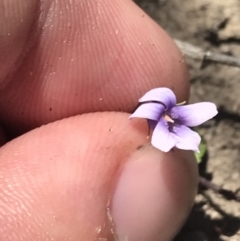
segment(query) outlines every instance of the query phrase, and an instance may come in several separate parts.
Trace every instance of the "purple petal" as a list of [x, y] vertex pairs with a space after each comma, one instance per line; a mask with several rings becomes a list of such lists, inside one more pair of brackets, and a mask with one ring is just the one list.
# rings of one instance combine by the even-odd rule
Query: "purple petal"
[[160, 150], [164, 152], [167, 152], [172, 149], [175, 145], [177, 141], [174, 136], [168, 129], [167, 123], [162, 119], [161, 119], [156, 126], [153, 132], [151, 142], [153, 146]]
[[152, 101], [156, 101], [161, 102], [165, 105], [167, 109], [171, 108], [176, 105], [176, 97], [172, 90], [171, 90], [167, 88], [156, 88], [147, 92], [143, 97], [139, 99], [139, 102]]
[[136, 118], [134, 117], [140, 118], [144, 118], [157, 121], [161, 118], [162, 115], [165, 110], [165, 107], [162, 105], [158, 103], [144, 103], [146, 104], [141, 104], [129, 118]]
[[176, 146], [177, 148], [185, 150], [199, 151], [199, 148], [198, 148], [201, 141], [201, 138], [198, 133], [197, 133], [193, 131], [189, 128], [185, 126], [181, 125], [182, 126], [175, 126], [173, 127], [173, 131], [176, 136], [175, 137], [177, 141]]
[[214, 117], [218, 112], [215, 104], [214, 104], [210, 102], [201, 102], [203, 103], [198, 103], [189, 105], [181, 106], [177, 106], [173, 108], [172, 109], [170, 114], [173, 119], [178, 119], [179, 122], [184, 125], [192, 127], [197, 126]]
[[156, 126], [158, 123], [158, 121], [149, 120], [148, 118], [148, 124], [150, 128], [150, 129], [154, 130]]

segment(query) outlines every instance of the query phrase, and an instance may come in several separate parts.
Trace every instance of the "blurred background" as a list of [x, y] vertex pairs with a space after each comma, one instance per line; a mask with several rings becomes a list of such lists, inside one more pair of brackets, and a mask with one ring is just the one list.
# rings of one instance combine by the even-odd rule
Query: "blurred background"
[[[208, 151], [203, 161], [200, 165], [200, 171], [202, 175], [218, 185], [237, 193], [240, 189], [240, 68], [205, 61], [195, 60], [187, 56], [184, 56], [189, 68], [191, 84], [191, 97], [190, 102], [211, 101], [217, 104], [219, 111], [219, 115], [214, 119], [201, 126], [197, 130], [204, 138], [206, 142]], [[240, 59], [240, 0], [235, 0], [134, 0], [137, 4], [168, 32], [171, 37], [191, 44], [202, 49], [216, 53], [234, 56]], [[228, 200], [220, 195], [213, 192], [214, 191], [201, 189], [196, 199], [194, 208], [185, 226], [174, 241], [240, 241], [240, 202], [233, 200]]]

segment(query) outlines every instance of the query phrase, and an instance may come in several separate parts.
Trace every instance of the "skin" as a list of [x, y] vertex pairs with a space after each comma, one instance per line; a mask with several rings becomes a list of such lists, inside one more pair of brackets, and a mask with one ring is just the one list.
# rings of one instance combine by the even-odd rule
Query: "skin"
[[180, 52], [167, 34], [130, 0], [74, 0], [70, 1], [32, 0], [0, 0], [0, 50], [0, 115], [2, 127], [0, 133], [2, 146], [0, 150], [0, 240], [10, 241], [85, 240], [116, 240], [117, 235], [119, 240], [140, 241], [171, 240], [183, 224], [191, 208], [197, 189], [197, 166], [191, 152], [175, 150], [164, 154], [152, 147], [149, 143], [146, 121], [136, 119], [128, 121], [129, 113], [133, 111], [142, 95], [152, 88], [164, 86], [172, 89], [180, 102], [187, 100], [189, 92], [188, 73]]

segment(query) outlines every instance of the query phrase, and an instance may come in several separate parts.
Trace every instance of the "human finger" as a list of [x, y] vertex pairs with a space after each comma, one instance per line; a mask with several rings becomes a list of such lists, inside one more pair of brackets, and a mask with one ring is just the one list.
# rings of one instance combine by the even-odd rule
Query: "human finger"
[[[73, 1], [67, 3], [63, 0], [57, 1], [31, 1], [25, 0], [19, 2], [12, 7], [14, 1], [4, 1], [6, 11], [15, 16], [14, 21], [8, 21], [8, 17], [3, 19], [4, 29], [0, 44], [2, 50], [7, 51], [4, 56], [9, 56], [9, 60], [3, 59], [9, 67], [7, 76], [2, 74], [0, 100], [0, 114], [2, 123], [11, 131], [23, 132], [41, 125], [67, 117], [83, 113], [99, 111], [124, 111], [129, 112], [133, 110], [140, 96], [149, 89], [161, 86], [166, 86], [173, 89], [179, 101], [187, 100], [189, 88], [186, 68], [182, 55], [168, 35], [138, 7], [131, 0], [107, 0], [97, 2], [93, 0]], [[10, 48], [5, 47], [11, 36]], [[8, 51], [16, 54], [12, 58]], [[25, 20], [19, 23], [19, 18]]]
[[196, 163], [190, 153], [177, 150], [164, 154], [148, 144], [146, 123], [142, 121], [137, 121], [129, 123], [127, 114], [105, 112], [79, 116], [55, 122], [32, 131], [4, 145], [0, 150], [0, 184], [1, 188], [0, 197], [0, 239], [8, 241], [35, 240], [39, 241], [56, 240], [81, 240], [90, 241], [103, 239], [114, 240], [113, 233], [118, 236], [120, 240], [127, 237], [129, 241], [150, 241], [159, 240], [166, 241], [171, 239], [183, 223], [191, 207], [196, 192], [197, 182]]

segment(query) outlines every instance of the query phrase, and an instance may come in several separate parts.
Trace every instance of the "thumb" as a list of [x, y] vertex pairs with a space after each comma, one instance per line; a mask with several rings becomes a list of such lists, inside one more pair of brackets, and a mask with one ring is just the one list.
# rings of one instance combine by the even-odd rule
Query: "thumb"
[[182, 224], [186, 217], [192, 204], [196, 189], [197, 179], [196, 164], [190, 153], [175, 150], [168, 153], [163, 153], [147, 144], [147, 130], [145, 122], [128, 122], [128, 114], [118, 113], [96, 113], [71, 118], [59, 121], [34, 130], [10, 142], [0, 149], [0, 240], [23, 241], [36, 240], [40, 241], [55, 240], [82, 240], [86, 241], [101, 240], [114, 240], [115, 234], [121, 240], [137, 241], [170, 240]]

